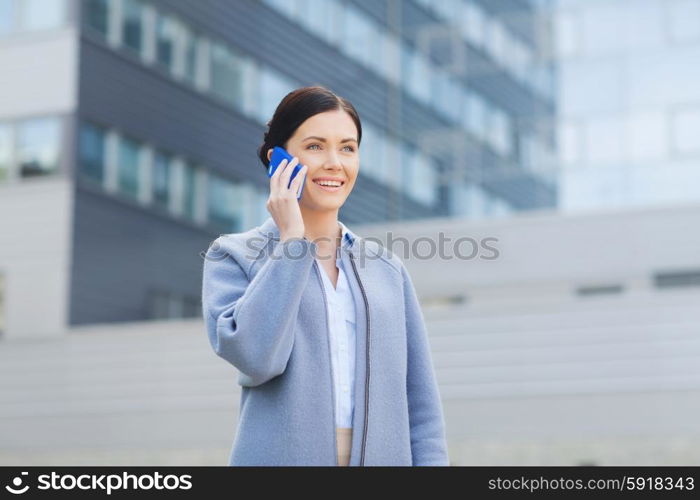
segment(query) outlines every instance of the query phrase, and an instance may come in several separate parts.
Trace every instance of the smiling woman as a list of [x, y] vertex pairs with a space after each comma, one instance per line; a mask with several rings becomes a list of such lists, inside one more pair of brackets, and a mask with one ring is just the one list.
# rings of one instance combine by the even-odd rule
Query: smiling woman
[[[360, 165], [361, 122], [353, 105], [323, 86], [303, 87], [287, 94], [276, 109], [257, 155], [267, 170], [273, 148], [284, 147], [293, 160], [283, 160], [270, 178], [269, 217], [262, 225], [244, 232], [220, 235], [206, 252], [203, 273], [202, 302], [209, 340], [215, 352], [238, 369], [241, 400], [238, 428], [228, 465], [449, 465], [443, 415], [425, 327], [415, 291], [402, 260], [373, 241], [362, 239], [338, 219], [338, 212], [355, 185]], [[291, 174], [299, 163], [302, 167], [292, 181]], [[301, 198], [296, 198], [303, 181], [304, 189]]]

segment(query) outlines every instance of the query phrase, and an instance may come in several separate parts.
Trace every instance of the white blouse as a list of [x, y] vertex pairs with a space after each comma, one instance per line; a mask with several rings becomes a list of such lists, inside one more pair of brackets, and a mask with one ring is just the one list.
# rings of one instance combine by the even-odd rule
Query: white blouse
[[[319, 260], [320, 268], [327, 299], [327, 313], [330, 335], [331, 360], [336, 400], [336, 427], [352, 427], [353, 417], [354, 399], [355, 359], [356, 325], [355, 304], [340, 257], [336, 256], [336, 267], [338, 271], [338, 279], [335, 289]], [[346, 227], [339, 222], [342, 229], [342, 243], [346, 244]]]

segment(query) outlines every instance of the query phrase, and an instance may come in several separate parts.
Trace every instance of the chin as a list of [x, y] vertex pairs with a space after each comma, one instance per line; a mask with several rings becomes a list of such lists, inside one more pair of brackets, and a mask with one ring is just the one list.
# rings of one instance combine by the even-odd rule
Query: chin
[[303, 204], [307, 207], [314, 210], [323, 211], [330, 211], [337, 210], [345, 203], [345, 199], [334, 202], [330, 202], [326, 201], [322, 202], [312, 201], [307, 204]]

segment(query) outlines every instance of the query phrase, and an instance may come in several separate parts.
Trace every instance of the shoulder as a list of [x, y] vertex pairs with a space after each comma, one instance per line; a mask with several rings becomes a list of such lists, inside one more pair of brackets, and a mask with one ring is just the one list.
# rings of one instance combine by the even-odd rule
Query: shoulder
[[358, 244], [362, 250], [362, 254], [368, 258], [379, 261], [390, 268], [394, 271], [403, 276], [406, 271], [405, 266], [401, 258], [388, 248], [376, 240], [359, 237]]
[[270, 239], [270, 235], [266, 236], [260, 230], [258, 226], [246, 231], [234, 233], [225, 233], [221, 234], [215, 239], [211, 241], [206, 251], [202, 253], [206, 261], [212, 261], [217, 262], [234, 260], [237, 263], [247, 272], [249, 267], [266, 247]]

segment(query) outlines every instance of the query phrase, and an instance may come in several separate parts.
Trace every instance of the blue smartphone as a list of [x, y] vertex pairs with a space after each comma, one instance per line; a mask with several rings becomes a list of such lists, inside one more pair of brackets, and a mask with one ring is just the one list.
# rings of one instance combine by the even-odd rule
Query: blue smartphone
[[[286, 159], [288, 163], [294, 159], [283, 147], [275, 146], [272, 151], [270, 163], [268, 169], [268, 177], [272, 176], [280, 164], [282, 160]], [[289, 181], [288, 189], [292, 181], [303, 165], [299, 162], [294, 168]], [[297, 196], [298, 201], [302, 196], [305, 183], [305, 179], [301, 182], [301, 187]]]

